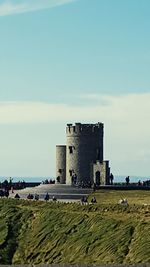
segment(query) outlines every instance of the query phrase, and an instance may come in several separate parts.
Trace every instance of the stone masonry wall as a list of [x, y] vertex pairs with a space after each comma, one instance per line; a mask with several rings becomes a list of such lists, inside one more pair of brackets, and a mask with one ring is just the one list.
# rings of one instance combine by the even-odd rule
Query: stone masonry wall
[[66, 146], [64, 145], [58, 145], [60, 146], [56, 146], [56, 177], [60, 176], [58, 177], [60, 177], [60, 182], [61, 184], [65, 184], [66, 182]]
[[90, 168], [91, 162], [95, 161], [98, 159], [103, 162], [103, 125], [102, 123], [92, 124], [85, 124], [77, 123], [73, 126], [71, 124], [67, 126], [66, 131], [67, 138], [66, 157], [66, 181], [67, 185], [72, 183], [71, 178], [74, 172], [77, 176], [77, 182], [80, 183], [86, 183], [90, 181], [91, 180], [90, 173]]

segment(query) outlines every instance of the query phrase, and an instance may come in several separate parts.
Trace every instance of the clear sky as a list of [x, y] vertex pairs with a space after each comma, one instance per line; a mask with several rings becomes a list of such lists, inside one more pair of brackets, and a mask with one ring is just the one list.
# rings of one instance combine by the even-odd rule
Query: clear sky
[[0, 0], [0, 141], [0, 176], [55, 176], [55, 144], [65, 144], [65, 129], [66, 123], [82, 122], [87, 123], [103, 122], [105, 126], [105, 159], [110, 159], [111, 171], [116, 175], [133, 175], [150, 176], [149, 162], [150, 158], [150, 73], [150, 0], [128, 0], [124, 1], [116, 0], [9, 0]]

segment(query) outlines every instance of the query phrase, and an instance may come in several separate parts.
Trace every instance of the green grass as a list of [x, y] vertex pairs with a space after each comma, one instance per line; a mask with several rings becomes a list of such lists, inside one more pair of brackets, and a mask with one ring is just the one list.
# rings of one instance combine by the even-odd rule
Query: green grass
[[[98, 204], [83, 206], [79, 204], [71, 203], [70, 204], [37, 202], [32, 201], [8, 199], [0, 199], [0, 264], [29, 264], [52, 263], [68, 263], [75, 264], [79, 263], [90, 264], [113, 263], [150, 263], [150, 205], [142, 205], [145, 203], [150, 204], [150, 193], [147, 191], [102, 191], [94, 193], [98, 202]], [[129, 202], [129, 206], [125, 207], [117, 204], [120, 197], [127, 198]], [[92, 196], [88, 197], [90, 201]]]
[[[127, 198], [130, 205], [135, 204], [135, 205], [139, 204], [141, 205], [145, 204], [149, 204], [150, 206], [150, 193], [147, 189], [147, 191], [141, 190], [134, 190], [136, 191], [131, 190], [127, 190], [121, 191], [123, 190], [118, 191], [114, 190], [101, 190], [96, 192], [91, 196], [95, 195], [97, 200], [99, 204], [117, 204], [120, 199], [123, 198]], [[88, 198], [91, 199], [91, 198], [92, 197]]]

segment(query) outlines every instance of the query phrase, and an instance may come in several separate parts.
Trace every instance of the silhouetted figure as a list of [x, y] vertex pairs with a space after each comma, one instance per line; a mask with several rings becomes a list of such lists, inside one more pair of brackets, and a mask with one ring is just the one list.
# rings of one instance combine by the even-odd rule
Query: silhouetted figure
[[56, 179], [57, 183], [60, 183], [60, 177], [59, 175]]
[[87, 196], [83, 196], [81, 199], [81, 204], [83, 205], [87, 205], [88, 203], [88, 201]]
[[31, 194], [29, 193], [27, 197], [27, 199], [31, 199], [30, 200], [34, 198], [33, 194]]
[[49, 195], [50, 194], [46, 193], [44, 200], [47, 202], [49, 199]]
[[113, 183], [114, 177], [112, 173], [110, 175], [110, 184], [113, 185]]
[[7, 199], [9, 196], [9, 190], [5, 190], [4, 194]]
[[11, 187], [12, 186], [13, 178], [11, 176], [9, 179], [9, 186]]
[[9, 190], [9, 184], [7, 180], [6, 180], [2, 183], [2, 187], [3, 187], [5, 191]]
[[55, 196], [54, 195], [52, 199], [55, 203], [57, 200]]
[[96, 197], [94, 197], [91, 199], [91, 203], [97, 203]]
[[20, 199], [20, 197], [18, 193], [13, 197], [16, 199]]
[[39, 195], [37, 194], [35, 194], [35, 197], [34, 197], [36, 201], [39, 200]]
[[22, 188], [25, 188], [26, 187], [26, 183], [23, 179], [22, 186]]
[[130, 179], [128, 175], [125, 179], [126, 181], [126, 185], [128, 186], [130, 182]]
[[27, 199], [30, 199], [30, 192], [27, 196]]
[[88, 204], [88, 200], [86, 195], [84, 198], [84, 203], [87, 204]]
[[0, 190], [0, 196], [1, 198], [4, 197], [4, 192], [1, 188]]
[[77, 177], [76, 173], [73, 173], [72, 178], [72, 184], [75, 185], [77, 184]]

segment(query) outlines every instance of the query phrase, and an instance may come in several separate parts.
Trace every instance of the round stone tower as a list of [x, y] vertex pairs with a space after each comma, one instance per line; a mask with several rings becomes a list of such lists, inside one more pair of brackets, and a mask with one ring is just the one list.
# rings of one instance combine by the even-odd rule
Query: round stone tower
[[56, 176], [59, 183], [64, 184], [66, 183], [66, 146], [64, 145], [60, 145], [56, 146]]
[[87, 124], [75, 123], [75, 125], [69, 124], [67, 124], [66, 133], [67, 138], [66, 155], [66, 183], [69, 184], [73, 184], [73, 179], [75, 179], [78, 184], [93, 182], [93, 178], [92, 174], [90, 177], [91, 169], [91, 163], [93, 163], [97, 161], [102, 162], [103, 162], [103, 123], [89, 124]]

